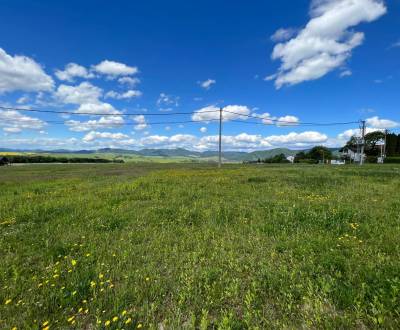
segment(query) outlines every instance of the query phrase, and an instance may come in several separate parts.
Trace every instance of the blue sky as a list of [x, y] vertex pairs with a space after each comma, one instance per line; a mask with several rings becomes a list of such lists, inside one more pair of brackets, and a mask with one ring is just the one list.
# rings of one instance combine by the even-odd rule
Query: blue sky
[[[0, 106], [12, 108], [73, 112], [68, 115], [0, 109], [0, 148], [91, 149], [110, 147], [133, 149], [182, 147], [198, 150], [216, 149], [217, 123], [209, 120], [217, 118], [218, 112], [210, 112], [224, 105], [229, 112], [224, 113], [224, 150], [252, 150], [278, 147], [303, 148], [318, 144], [339, 146], [358, 131], [358, 124], [331, 126], [305, 126], [298, 123], [351, 122], [366, 118], [368, 130], [387, 129], [398, 132], [400, 117], [399, 109], [400, 53], [400, 0], [308, 0], [252, 1], [251, 5], [243, 1], [145, 1], [38, 1], [2, 0], [0, 7]], [[150, 124], [156, 122], [178, 122], [191, 120], [199, 122], [178, 124]], [[172, 115], [178, 112], [195, 112], [194, 114]], [[105, 115], [78, 115], [79, 112]], [[267, 125], [251, 124], [247, 122], [259, 122]], [[170, 114], [161, 116], [151, 116], [158, 113]]]

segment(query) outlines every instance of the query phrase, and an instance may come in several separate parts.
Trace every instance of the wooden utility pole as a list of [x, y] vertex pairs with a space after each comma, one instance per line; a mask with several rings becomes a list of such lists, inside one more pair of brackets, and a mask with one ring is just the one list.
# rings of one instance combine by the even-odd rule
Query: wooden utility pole
[[364, 120], [360, 123], [362, 123], [362, 130], [361, 147], [360, 164], [361, 165], [363, 165], [364, 161], [364, 157], [365, 143], [365, 137], [366, 125], [366, 121]]
[[386, 128], [385, 130], [384, 144], [383, 153], [383, 159], [387, 158], [386, 157], [387, 140], [387, 138], [388, 131]]
[[218, 167], [221, 168], [222, 164], [222, 113], [223, 109], [224, 108], [220, 107], [220, 110], [219, 115], [220, 113], [219, 120], [219, 156]]

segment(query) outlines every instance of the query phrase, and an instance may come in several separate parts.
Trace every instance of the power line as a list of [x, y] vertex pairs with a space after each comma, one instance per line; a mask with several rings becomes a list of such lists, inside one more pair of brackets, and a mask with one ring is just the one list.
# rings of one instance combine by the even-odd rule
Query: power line
[[[326, 123], [309, 123], [297, 122], [299, 123], [293, 122], [286, 122], [286, 124], [282, 124], [279, 126], [290, 127], [305, 127], [310, 126], [308, 127], [315, 126], [333, 126], [348, 125], [352, 124], [359, 123], [358, 121], [356, 122], [346, 122]], [[241, 120], [230, 120], [228, 121], [234, 122], [248, 124], [261, 125], [268, 126], [272, 126], [276, 125], [276, 121], [272, 123], [254, 122], [247, 121]]]
[[[343, 122], [331, 123], [321, 123], [305, 122], [301, 122], [285, 121], [271, 118], [253, 115], [239, 113], [227, 110], [223, 110], [226, 112], [240, 116], [257, 119], [266, 120], [276, 123], [288, 124], [287, 126], [309, 125], [318, 126], [326, 126], [343, 125], [360, 123], [360, 121]], [[265, 123], [258, 123], [260, 124], [269, 125], [271, 124]]]
[[[42, 122], [49, 123], [47, 124], [61, 125], [74, 126], [74, 125], [78, 126], [79, 125], [98, 126], [117, 127], [127, 125], [138, 125], [142, 124], [151, 125], [176, 124], [195, 123], [204, 123], [204, 120], [194, 120], [178, 121], [156, 122], [148, 122], [142, 123], [134, 122], [112, 123], [98, 123], [100, 122], [92, 123], [86, 122], [74, 121], [74, 123], [68, 123], [68, 121], [56, 121], [37, 119]], [[1, 122], [20, 123], [22, 121], [6, 119], [2, 119]], [[219, 121], [219, 119], [211, 119], [206, 122], [214, 122]], [[31, 123], [27, 121], [21, 123], [27, 125]]]
[[[139, 115], [152, 116], [163, 116], [186, 115], [191, 115], [199, 112], [198, 111], [186, 112], [176, 112], [154, 113], [97, 113], [81, 112], [63, 111], [17, 108], [0, 106], [0, 109], [28, 112], [76, 115], [99, 116], [135, 116]], [[280, 120], [271, 118], [254, 115], [237, 113], [237, 112], [222, 109], [223, 112], [229, 113], [242, 117], [257, 119], [262, 120], [267, 120], [272, 123], [258, 122], [250, 122], [243, 120], [228, 120], [232, 122], [238, 122], [248, 124], [263, 125], [267, 126], [277, 124], [281, 124], [281, 126], [334, 126], [355, 124], [360, 123], [360, 121], [338, 122], [325, 123], [307, 122], [297, 122]], [[218, 121], [220, 119], [214, 118], [216, 119], [182, 121], [166, 122], [160, 122], [148, 123], [149, 125], [189, 123]], [[214, 110], [205, 110], [199, 113], [216, 113], [222, 111], [219, 109]], [[48, 123], [57, 124], [63, 124], [66, 122], [47, 121], [39, 119]], [[113, 126], [109, 124], [104, 123], [105, 126]], [[96, 125], [100, 125], [102, 123], [96, 123]], [[82, 124], [86, 124], [83, 121]], [[2, 121], [7, 121], [3, 119]]]
[[[33, 109], [29, 109], [9, 107], [0, 106], [0, 109], [6, 110], [11, 111], [9, 110], [28, 112], [46, 113], [59, 114], [79, 115], [98, 116], [135, 116], [139, 115], [154, 116], [164, 116], [181, 115], [185, 115], [197, 113], [197, 111], [187, 112], [176, 112], [154, 113], [142, 113], [144, 112], [138, 113], [98, 113], [84, 112], [62, 111], [49, 110]], [[219, 112], [219, 109], [215, 110], [207, 110], [200, 112], [202, 113]]]

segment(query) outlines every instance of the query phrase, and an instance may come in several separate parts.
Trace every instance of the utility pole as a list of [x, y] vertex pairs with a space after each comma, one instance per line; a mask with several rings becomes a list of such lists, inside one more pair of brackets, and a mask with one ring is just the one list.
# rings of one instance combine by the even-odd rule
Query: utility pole
[[220, 107], [219, 118], [219, 158], [218, 167], [221, 168], [222, 162], [222, 113], [223, 109], [224, 108]]
[[386, 157], [386, 153], [387, 139], [387, 137], [388, 131], [389, 130], [385, 129], [384, 145], [383, 152], [383, 161]]
[[361, 165], [363, 165], [364, 161], [364, 157], [365, 143], [365, 137], [366, 125], [366, 121], [364, 120], [362, 121], [361, 122], [362, 126], [361, 130], [362, 129], [361, 147], [360, 164]]

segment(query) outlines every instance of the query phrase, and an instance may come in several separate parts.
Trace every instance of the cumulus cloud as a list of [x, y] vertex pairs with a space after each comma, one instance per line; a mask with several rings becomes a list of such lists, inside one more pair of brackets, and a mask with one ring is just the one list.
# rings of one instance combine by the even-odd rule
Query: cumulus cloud
[[42, 66], [29, 57], [17, 55], [13, 56], [9, 55], [0, 47], [0, 93], [16, 91], [38, 92], [39, 91], [48, 91], [52, 90], [54, 86], [54, 82], [52, 78], [44, 72]]
[[13, 139], [8, 139], [0, 142], [6, 143], [5, 146], [9, 147], [13, 146], [14, 147], [32, 148], [33, 147], [46, 150], [51, 150], [55, 148], [61, 148], [59, 147], [68, 148], [74, 148], [79, 145], [79, 140], [75, 138], [66, 138], [68, 139], [62, 138], [11, 138]]
[[295, 116], [289, 115], [285, 115], [287, 116], [278, 117], [276, 122], [277, 126], [289, 126], [298, 125], [299, 121], [299, 118]]
[[147, 125], [145, 117], [144, 115], [137, 115], [132, 118], [136, 125], [134, 125], [134, 130], [139, 131], [146, 129], [148, 127], [148, 123]]
[[386, 129], [395, 128], [400, 126], [400, 123], [387, 119], [381, 119], [377, 116], [376, 116], [366, 119], [366, 125], [374, 128], [381, 129]]
[[78, 113], [99, 114], [120, 114], [121, 112], [115, 109], [111, 104], [103, 102], [99, 100], [103, 93], [102, 89], [87, 82], [83, 82], [76, 86], [65, 85], [63, 84], [58, 87], [54, 95], [60, 102], [67, 104], [78, 104], [79, 108], [74, 112]]
[[76, 86], [73, 86], [61, 84], [57, 89], [57, 90], [54, 94], [57, 99], [62, 102], [68, 104], [98, 103], [99, 99], [102, 95], [102, 89], [96, 86], [95, 86], [88, 82], [83, 82]]
[[56, 76], [59, 80], [71, 82], [73, 81], [75, 77], [88, 79], [94, 77], [94, 74], [90, 72], [84, 67], [75, 63], [70, 63], [65, 66], [64, 70], [56, 70], [55, 73]]
[[118, 79], [118, 81], [120, 84], [124, 84], [133, 87], [140, 83], [141, 82], [139, 78], [134, 78], [125, 76]]
[[26, 129], [39, 130], [43, 128], [46, 124], [45, 122], [37, 118], [32, 117], [24, 115], [17, 111], [13, 110], [0, 110], [0, 127], [2, 127], [3, 131], [7, 133], [19, 133], [23, 130]]
[[289, 39], [294, 36], [297, 32], [297, 29], [291, 28], [280, 28], [271, 36], [271, 40], [275, 42], [279, 42], [288, 40]]
[[216, 80], [212, 79], [208, 79], [204, 81], [199, 81], [198, 83], [202, 88], [207, 90], [210, 89], [213, 84], [216, 84]]
[[115, 78], [119, 76], [127, 76], [137, 74], [139, 71], [137, 67], [132, 67], [127, 65], [123, 63], [113, 61], [105, 60], [100, 63], [96, 65], [92, 66], [92, 70], [100, 74], [106, 75], [110, 78]]
[[119, 116], [109, 116], [105, 117], [102, 117], [98, 120], [91, 120], [83, 122], [75, 120], [69, 120], [65, 122], [65, 123], [71, 131], [80, 132], [88, 131], [98, 129], [107, 129], [121, 127], [125, 122], [123, 117]]
[[350, 56], [353, 49], [363, 43], [364, 33], [349, 30], [353, 27], [363, 22], [372, 22], [386, 13], [386, 8], [383, 2], [379, 0], [313, 0], [310, 13], [311, 18], [305, 27], [294, 37], [286, 42], [277, 44], [272, 53], [272, 60], [281, 60], [281, 65], [277, 73], [265, 79], [270, 80], [275, 80], [275, 85], [278, 89], [285, 85], [292, 85], [311, 80], [321, 78], [329, 72], [343, 65]]
[[[247, 115], [249, 115], [251, 111], [247, 106], [235, 105], [228, 105], [223, 108], [223, 120], [226, 121], [240, 119], [244, 120], [248, 119]], [[197, 121], [202, 121], [207, 122], [220, 119], [219, 107], [212, 105], [198, 110], [194, 112], [192, 116], [192, 120]]]
[[301, 146], [309, 144], [317, 144], [326, 142], [328, 139], [327, 135], [314, 131], [307, 131], [300, 133], [292, 132], [288, 134], [284, 135], [274, 135], [266, 137], [265, 140], [272, 145], [276, 145], [277, 146], [281, 145], [294, 146]]
[[125, 99], [136, 98], [142, 96], [142, 92], [138, 90], [128, 90], [128, 91], [121, 93], [116, 92], [114, 91], [110, 91], [105, 94], [105, 97], [108, 98], [121, 99]]
[[202, 127], [199, 129], [201, 133], [206, 133], [207, 131], [207, 127]]
[[122, 113], [121, 112], [115, 109], [111, 104], [107, 103], [100, 102], [96, 102], [94, 103], [85, 103], [81, 104], [77, 110], [75, 111], [76, 113], [97, 114], [113, 114], [117, 115]]
[[84, 142], [91, 142], [98, 139], [107, 139], [120, 140], [125, 138], [129, 138], [129, 136], [125, 134], [121, 133], [100, 132], [95, 131], [91, 131], [84, 136], [82, 140]]

